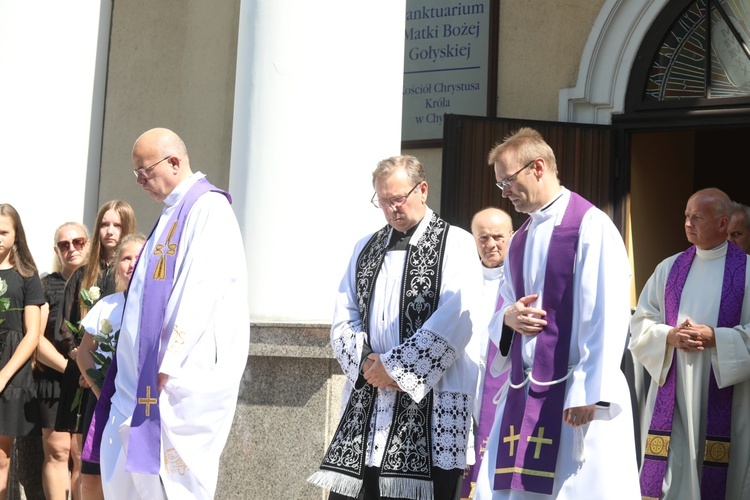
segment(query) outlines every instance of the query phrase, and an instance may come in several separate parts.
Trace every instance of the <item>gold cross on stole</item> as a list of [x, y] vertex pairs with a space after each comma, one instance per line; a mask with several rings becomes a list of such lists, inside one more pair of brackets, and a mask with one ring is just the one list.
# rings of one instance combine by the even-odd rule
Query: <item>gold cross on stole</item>
[[146, 406], [145, 410], [145, 414], [147, 417], [150, 416], [150, 405], [157, 404], [157, 399], [151, 397], [151, 388], [149, 384], [146, 388], [146, 398], [138, 398], [138, 404], [143, 404]]
[[536, 437], [528, 436], [527, 439], [528, 442], [535, 442], [535, 449], [534, 458], [536, 459], [540, 458], [541, 448], [543, 444], [552, 444], [554, 440], [547, 438], [546, 440], [544, 437], [544, 427], [540, 427], [538, 435]]
[[[166, 257], [176, 255], [177, 243], [170, 243], [170, 242], [175, 232], [177, 225], [177, 221], [175, 221], [170, 229], [166, 240], [164, 244], [157, 244], [154, 251], [154, 255], [159, 255], [160, 257], [155, 270], [154, 273], [153, 279], [158, 280], [164, 280], [166, 273]], [[164, 253], [163, 251], [166, 246], [166, 250]]]
[[514, 431], [514, 426], [510, 424], [510, 433], [507, 437], [503, 438], [503, 442], [509, 442], [510, 444], [510, 451], [509, 456], [514, 456], [514, 449], [515, 441], [518, 441], [520, 438], [520, 434], [515, 434]]

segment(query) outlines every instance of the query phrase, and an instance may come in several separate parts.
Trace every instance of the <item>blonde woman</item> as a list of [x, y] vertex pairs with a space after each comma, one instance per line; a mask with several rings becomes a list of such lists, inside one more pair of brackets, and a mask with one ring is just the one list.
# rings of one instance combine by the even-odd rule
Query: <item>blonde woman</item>
[[89, 243], [89, 235], [85, 226], [76, 222], [66, 222], [56, 229], [54, 236], [54, 245], [55, 261], [52, 272], [42, 278], [42, 286], [46, 302], [41, 311], [41, 323], [44, 333], [40, 338], [36, 365], [34, 371], [40, 414], [44, 460], [42, 468], [42, 485], [46, 500], [67, 500], [70, 489], [69, 460], [73, 434], [66, 431], [59, 432], [55, 430], [55, 423], [60, 396], [60, 385], [67, 362], [65, 356], [55, 348], [55, 326], [62, 302], [63, 293], [66, 283], [76, 269], [83, 265], [88, 255]]

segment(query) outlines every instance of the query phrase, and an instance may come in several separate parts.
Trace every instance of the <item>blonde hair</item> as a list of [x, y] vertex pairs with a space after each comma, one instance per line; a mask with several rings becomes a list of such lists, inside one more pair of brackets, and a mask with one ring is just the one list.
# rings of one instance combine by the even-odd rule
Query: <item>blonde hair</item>
[[[71, 226], [76, 228], [82, 232], [87, 242], [90, 238], [90, 236], [87, 228], [83, 224], [76, 222], [69, 221], [62, 224], [55, 230], [54, 235], [53, 241], [56, 247], [58, 237], [61, 230], [66, 227]], [[62, 264], [58, 253], [54, 251], [55, 256], [52, 267], [52, 272], [60, 272], [62, 269]], [[84, 261], [87, 257], [87, 255], [84, 255]]]
[[[134, 233], [123, 237], [113, 253], [113, 262], [117, 265], [119, 262], [123, 249], [127, 244], [134, 243], [140, 243], [142, 248], [146, 241], [145, 235], [141, 233]], [[115, 276], [116, 289], [118, 292], [127, 289], [128, 283], [122, 283], [119, 275], [116, 271]]]
[[89, 254], [86, 265], [84, 269], [84, 274], [81, 285], [82, 289], [88, 289], [92, 286], [96, 285], [101, 275], [101, 268], [106, 266], [108, 263], [104, 261], [104, 253], [102, 247], [100, 236], [100, 231], [104, 215], [110, 210], [114, 210], [119, 215], [121, 222], [121, 239], [126, 236], [134, 232], [136, 228], [136, 221], [135, 214], [131, 206], [126, 202], [122, 200], [112, 200], [104, 204], [99, 210], [94, 227]]
[[536, 158], [543, 158], [548, 168], [551, 172], [557, 173], [557, 168], [556, 159], [551, 147], [548, 145], [539, 132], [534, 129], [527, 127], [523, 127], [512, 133], [504, 138], [503, 142], [494, 146], [488, 155], [488, 165], [494, 165], [506, 153], [514, 152], [518, 157], [521, 164], [525, 164]]

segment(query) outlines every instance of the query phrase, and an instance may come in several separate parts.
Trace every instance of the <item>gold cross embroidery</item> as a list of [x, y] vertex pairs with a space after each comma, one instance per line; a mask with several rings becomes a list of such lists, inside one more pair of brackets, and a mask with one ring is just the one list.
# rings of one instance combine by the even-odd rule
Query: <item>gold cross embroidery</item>
[[[170, 243], [170, 242], [175, 232], [177, 225], [177, 221], [175, 221], [170, 229], [169, 233], [165, 242], [165, 244], [157, 244], [154, 251], [154, 255], [159, 255], [160, 257], [155, 270], [153, 278], [156, 280], [164, 280], [166, 273], [166, 257], [176, 255], [177, 243]], [[162, 251], [166, 247], [166, 252]]]
[[544, 427], [540, 427], [538, 435], [536, 437], [528, 436], [527, 439], [528, 442], [533, 442], [536, 444], [535, 447], [534, 459], [538, 459], [540, 456], [542, 444], [552, 444], [554, 440], [547, 438], [546, 440], [544, 437]]
[[520, 438], [520, 434], [514, 434], [514, 426], [510, 424], [510, 433], [507, 437], [503, 438], [503, 442], [509, 442], [510, 444], [510, 451], [509, 456], [514, 456], [514, 449], [515, 441], [518, 441]]
[[157, 404], [157, 399], [151, 397], [151, 389], [150, 385], [146, 387], [146, 398], [138, 398], [138, 404], [143, 404], [146, 406], [145, 410], [145, 414], [147, 417], [150, 416], [150, 405]]

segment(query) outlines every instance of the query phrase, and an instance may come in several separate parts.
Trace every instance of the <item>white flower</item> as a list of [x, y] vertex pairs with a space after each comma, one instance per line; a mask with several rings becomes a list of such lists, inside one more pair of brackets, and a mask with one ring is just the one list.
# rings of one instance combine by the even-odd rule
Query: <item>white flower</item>
[[99, 329], [101, 334], [106, 335], [107, 335], [111, 334], [113, 330], [110, 321], [106, 318], [105, 318], [101, 320]]
[[99, 287], [97, 286], [92, 286], [89, 290], [89, 295], [93, 302], [94, 301], [98, 301], [101, 296], [101, 292]]
[[0, 279], [0, 296], [4, 295], [7, 290], [7, 282], [1, 278]]

